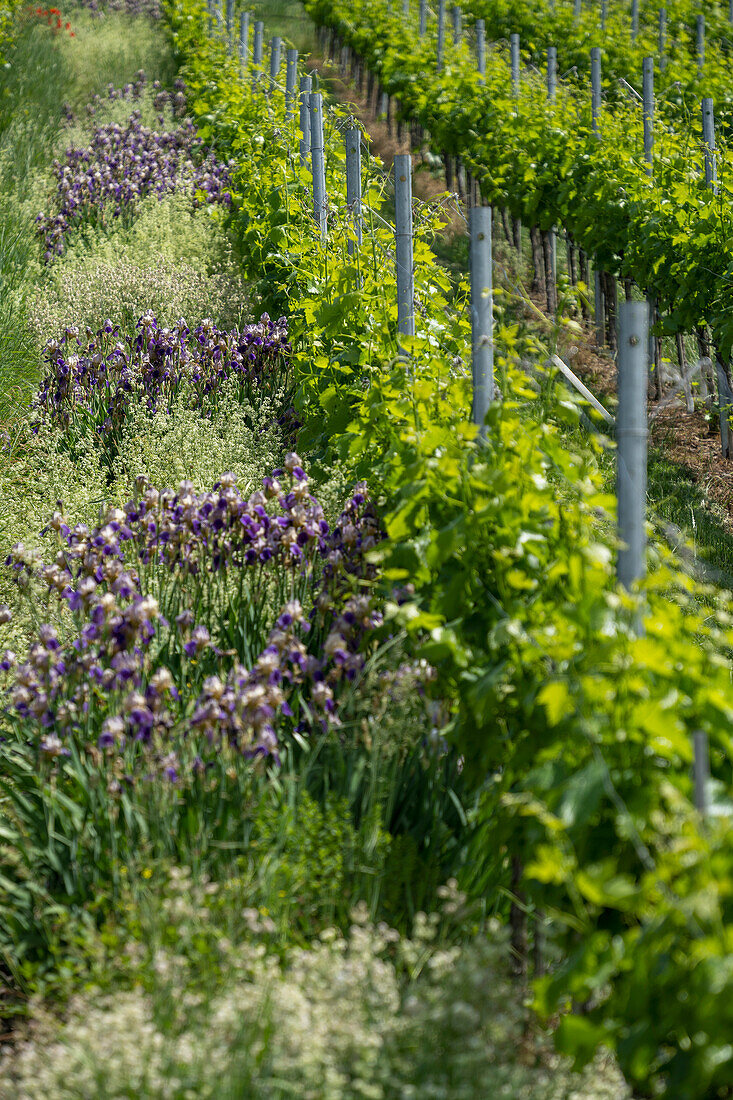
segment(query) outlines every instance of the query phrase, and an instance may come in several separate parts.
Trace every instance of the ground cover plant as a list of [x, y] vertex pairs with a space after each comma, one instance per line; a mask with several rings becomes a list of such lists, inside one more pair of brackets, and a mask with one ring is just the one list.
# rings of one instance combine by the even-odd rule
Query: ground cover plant
[[[163, 323], [145, 309], [125, 323], [100, 316], [87, 332], [72, 315], [54, 332], [29, 418], [11, 426], [5, 464], [0, 676], [4, 677], [0, 839], [0, 944], [14, 1033], [0, 1060], [0, 1095], [29, 1095], [38, 1084], [59, 1096], [447, 1096], [628, 1097], [628, 1082], [650, 1095], [723, 1097], [729, 1088], [730, 624], [716, 589], [699, 587], [656, 545], [644, 594], [619, 592], [613, 575], [613, 508], [592, 443], [569, 443], [561, 422], [577, 423], [578, 409], [547, 387], [540, 400], [514, 362], [543, 348], [497, 307], [497, 400], [481, 446], [470, 420], [465, 282], [451, 287], [429, 251], [438, 212], [419, 204], [415, 213], [417, 336], [397, 337], [391, 227], [380, 218], [387, 185], [377, 166], [367, 163], [361, 248], [346, 197], [341, 136], [345, 114], [327, 110], [329, 229], [324, 242], [313, 217], [309, 173], [300, 163], [297, 123], [280, 90], [256, 89], [222, 42], [208, 40], [204, 6], [184, 0], [170, 7], [169, 22], [194, 133], [229, 169], [230, 200], [177, 221], [224, 275], [236, 263], [252, 310], [247, 324], [195, 316]], [[37, 252], [39, 280], [85, 269], [124, 239], [142, 272], [165, 234], [143, 244], [135, 234], [184, 210], [148, 195], [129, 226], [98, 224], [48, 266]], [[691, 802], [691, 734], [707, 732], [719, 815], [703, 830]], [[577, 1074], [525, 1002], [531, 947], [534, 1001], [585, 1071]], [[106, 134], [104, 111], [129, 110], [126, 94], [90, 101], [89, 126]]]

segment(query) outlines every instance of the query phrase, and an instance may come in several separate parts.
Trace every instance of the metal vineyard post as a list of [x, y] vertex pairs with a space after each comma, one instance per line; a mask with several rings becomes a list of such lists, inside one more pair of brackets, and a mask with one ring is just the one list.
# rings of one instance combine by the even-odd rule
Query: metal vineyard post
[[445, 24], [445, 0], [439, 0], [438, 11], [436, 58], [436, 73], [442, 72], [443, 63]]
[[617, 456], [618, 535], [622, 545], [618, 552], [617, 579], [628, 589], [645, 575], [647, 458], [647, 399], [648, 303], [627, 301], [619, 305]]
[[453, 42], [453, 46], [456, 47], [460, 44], [462, 36], [462, 15], [460, 7], [458, 5], [454, 5], [451, 10], [452, 20]]
[[515, 98], [519, 96], [520, 66], [520, 37], [518, 33], [513, 33], [510, 38], [511, 74], [512, 93]]
[[294, 111], [294, 105], [296, 97], [297, 70], [298, 58], [298, 49], [291, 48], [287, 50], [286, 59], [286, 113], [288, 118], [292, 118]]
[[601, 108], [601, 50], [597, 47], [591, 48], [591, 84], [592, 96], [591, 100], [592, 112], [592, 127], [597, 136], [599, 136], [599, 124]]
[[281, 53], [282, 41], [280, 37], [276, 36], [271, 39], [270, 50], [270, 93], [274, 92], [277, 83], [281, 62]]
[[300, 128], [301, 132], [300, 147], [300, 162], [303, 167], [307, 165], [310, 148], [310, 96], [312, 88], [312, 78], [308, 76], [302, 76], [300, 82]]
[[486, 72], [485, 30], [485, 23], [483, 19], [478, 19], [475, 25], [476, 34], [477, 68], [483, 84]]
[[253, 56], [253, 79], [252, 84], [253, 90], [256, 89], [259, 79], [263, 56], [264, 24], [262, 21], [256, 21], [254, 27]]
[[653, 174], [654, 123], [654, 59], [650, 56], [643, 59], [643, 118], [644, 140], [644, 155], [650, 178]]
[[713, 102], [712, 98], [707, 97], [702, 100], [702, 120], [703, 140], [705, 147], [705, 172], [706, 186], [717, 194], [717, 168], [715, 154], [716, 143], [715, 138], [715, 126]]
[[705, 56], [705, 17], [699, 14], [696, 19], [696, 51], [698, 71], [698, 76], [701, 76], [704, 68]]
[[479, 427], [480, 438], [485, 438], [486, 430], [485, 422], [487, 411], [494, 397], [494, 386], [493, 373], [494, 367], [492, 281], [492, 208], [487, 206], [469, 208], [470, 262], [471, 276], [472, 367], [473, 387], [472, 419]]
[[325, 182], [325, 170], [323, 124], [322, 94], [317, 92], [310, 94], [310, 121], [311, 155], [313, 186], [313, 201], [314, 217], [319, 226], [322, 240], [325, 241], [327, 232], [327, 200]]
[[[351, 214], [356, 240], [356, 244], [361, 245], [362, 239], [362, 225], [361, 212], [362, 194], [361, 171], [361, 132], [355, 121], [351, 119], [345, 133], [346, 159], [346, 189], [347, 207]], [[355, 242], [350, 238], [348, 242], [348, 255], [353, 255], [355, 248]]]
[[594, 314], [596, 343], [600, 348], [604, 342], [605, 331], [604, 320], [604, 299], [601, 272], [594, 260]]
[[547, 89], [548, 99], [550, 103], [554, 103], [556, 98], [557, 84], [557, 49], [553, 46], [549, 46], [547, 52]]
[[415, 330], [414, 309], [413, 235], [412, 212], [412, 159], [410, 154], [401, 154], [394, 157], [396, 218], [395, 233], [398, 322], [398, 332], [402, 335], [413, 336]]
[[[547, 51], [547, 90], [548, 100], [552, 105], [556, 101], [557, 83], [557, 48], [551, 45]], [[557, 273], [557, 234], [556, 227], [552, 226], [549, 231], [549, 245], [551, 260], [552, 279], [556, 281]]]
[[240, 61], [240, 68], [243, 72], [246, 68], [248, 60], [249, 28], [250, 20], [250, 13], [243, 11], [240, 15], [239, 57]]

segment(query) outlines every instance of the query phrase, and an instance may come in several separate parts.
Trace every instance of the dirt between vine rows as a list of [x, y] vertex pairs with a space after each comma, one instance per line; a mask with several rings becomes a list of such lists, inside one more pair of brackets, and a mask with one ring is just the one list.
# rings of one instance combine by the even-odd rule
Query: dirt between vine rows
[[[669, 405], [658, 414], [650, 428], [650, 443], [660, 448], [668, 461], [682, 467], [707, 496], [724, 510], [726, 526], [733, 531], [733, 461], [725, 460], [721, 453], [718, 419], [707, 420], [704, 411], [689, 412], [680, 400]], [[309, 59], [309, 68], [316, 70], [342, 105], [350, 109], [367, 129], [366, 137], [372, 154], [379, 157], [388, 171], [396, 154], [411, 152], [408, 128], [402, 141], [397, 140], [395, 123], [390, 127], [353, 83], [344, 80], [337, 66], [315, 53]], [[610, 353], [596, 345], [594, 332], [585, 324], [582, 331], [563, 341], [560, 353], [571, 368], [602, 402], [614, 404], [616, 390], [616, 365]], [[421, 200], [430, 202], [446, 195], [445, 182], [430, 171], [423, 155], [418, 153], [416, 157], [418, 167], [413, 176], [413, 193]], [[448, 240], [466, 233], [466, 222], [456, 203], [444, 206], [444, 234]], [[526, 307], [527, 320], [540, 323], [537, 310], [544, 315], [546, 304], [541, 294], [530, 293], [533, 308]], [[652, 397], [649, 402], [650, 413], [657, 402]], [[421, 163], [427, 170], [418, 170]]]

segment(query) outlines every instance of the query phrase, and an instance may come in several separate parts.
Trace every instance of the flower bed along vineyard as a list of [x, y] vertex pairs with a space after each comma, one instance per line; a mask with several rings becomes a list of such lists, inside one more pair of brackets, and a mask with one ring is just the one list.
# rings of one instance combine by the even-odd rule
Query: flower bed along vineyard
[[[131, 220], [142, 197], [152, 194], [160, 198], [180, 187], [191, 192], [193, 203], [230, 203], [229, 168], [204, 148], [192, 121], [183, 119], [174, 129], [154, 131], [142, 125], [140, 109], [135, 109], [124, 127], [112, 122], [95, 128], [89, 147], [67, 149], [64, 161], [53, 164], [57, 183], [54, 211], [37, 215], [38, 233], [43, 242], [45, 262], [63, 254], [70, 237], [83, 226], [107, 225], [114, 219]], [[169, 100], [165, 93], [158, 92], [155, 103], [162, 110], [169, 101], [175, 115], [185, 109], [180, 85], [175, 98]]]

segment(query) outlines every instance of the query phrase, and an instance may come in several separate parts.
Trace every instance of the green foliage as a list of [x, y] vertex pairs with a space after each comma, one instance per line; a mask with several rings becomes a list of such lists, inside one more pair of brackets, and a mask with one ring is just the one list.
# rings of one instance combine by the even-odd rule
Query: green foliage
[[[415, 599], [388, 607], [389, 620], [413, 636], [423, 656], [440, 669], [437, 692], [451, 701], [449, 737], [465, 757], [465, 781], [476, 787], [474, 888], [511, 891], [517, 861], [527, 908], [550, 914], [551, 939], [565, 960], [539, 1002], [548, 1014], [574, 1000], [592, 1010], [586, 1026], [569, 1017], [565, 1043], [582, 1061], [602, 1042], [612, 1047], [633, 1084], [675, 1097], [724, 1096], [732, 1065], [724, 1013], [715, 1027], [711, 1000], [728, 1003], [730, 864], [713, 856], [691, 803], [692, 733], [703, 729], [710, 739], [714, 777], [727, 797], [731, 787], [730, 621], [715, 590], [693, 585], [659, 547], [650, 552], [650, 578], [643, 595], [618, 591], [613, 570], [613, 502], [590, 451], [571, 451], [554, 421], [577, 419], [577, 409], [563, 397], [544, 395], [549, 421], [533, 416], [535, 393], [511, 364], [517, 350], [517, 331], [499, 324], [497, 356], [501, 400], [489, 413], [487, 443], [480, 447], [468, 418], [470, 389], [461, 360], [467, 334], [458, 299], [450, 317], [430, 269], [421, 225], [417, 233], [418, 335], [396, 356], [391, 271], [379, 274], [387, 295], [374, 285], [369, 250], [380, 246], [381, 230], [369, 228], [357, 259], [364, 281], [357, 287], [342, 250], [343, 170], [339, 151], [332, 152], [327, 183], [330, 205], [329, 242], [321, 246], [302, 197], [305, 181], [291, 153], [278, 151], [270, 135], [286, 126], [276, 97], [265, 105], [235, 80], [218, 46], [197, 39], [194, 10], [182, 2], [172, 17], [201, 125], [240, 162], [234, 218], [244, 257], [266, 272], [270, 295], [304, 320], [296, 353], [303, 440], [323, 454], [323, 466], [338, 460], [379, 488], [389, 537], [378, 553], [386, 578], [415, 588]], [[505, 60], [493, 57], [482, 93], [469, 66], [450, 63], [440, 80], [427, 73], [426, 52], [399, 15], [367, 0], [348, 11], [326, 2], [310, 10], [339, 30], [379, 73], [381, 82], [448, 152], [460, 152], [488, 198], [530, 222], [562, 223], [609, 268], [639, 276], [628, 242], [644, 240], [663, 257], [670, 230], [688, 265], [709, 262], [710, 197], [694, 183], [679, 198], [693, 211], [682, 234], [658, 220], [656, 238], [637, 233], [680, 165], [672, 132], [654, 192], [628, 148], [639, 122], [625, 109], [607, 122], [625, 138], [600, 142], [575, 122], [573, 94], [561, 95], [556, 116], [550, 113], [539, 85], [531, 80], [517, 104], [510, 104]], [[701, 956], [717, 960], [718, 983], [714, 997], [685, 1000], [685, 1034], [674, 1011], [649, 1010], [671, 1000], [675, 968], [660, 969], [659, 881], [666, 882], [666, 908], [678, 936], [677, 949], [696, 971]], [[702, 299], [678, 293], [680, 267], [666, 268], [652, 287], [683, 327], [699, 321]], [[708, 882], [709, 909], [694, 904], [696, 886], [687, 874], [683, 835], [699, 848], [699, 883]], [[634, 975], [646, 975], [647, 999], [630, 995]], [[699, 277], [695, 291], [719, 293], [721, 284]], [[722, 341], [726, 313], [706, 314]], [[691, 971], [682, 967], [675, 989], [683, 995]], [[726, 817], [719, 835], [731, 839]]]
[[[365, 475], [377, 494], [389, 538], [369, 553], [385, 581], [387, 637], [343, 697], [343, 727], [307, 740], [295, 732], [277, 778], [223, 754], [214, 770], [178, 787], [151, 777], [142, 797], [111, 784], [95, 759], [93, 713], [71, 757], [39, 770], [24, 747], [4, 748], [0, 899], [4, 962], [23, 991], [61, 991], [87, 977], [110, 987], [110, 955], [130, 992], [71, 1003], [67, 1026], [44, 1025], [0, 1068], [0, 1089], [95, 1096], [223, 1095], [289, 1095], [385, 1097], [562, 1096], [625, 1096], [624, 1084], [593, 1067], [575, 1079], [539, 1038], [526, 1061], [516, 1055], [528, 1018], [508, 985], [505, 949], [483, 938], [451, 950], [425, 915], [453, 872], [492, 910], [516, 889], [538, 928], [543, 914], [553, 966], [535, 992], [542, 1013], [564, 1013], [559, 1041], [580, 1065], [606, 1044], [637, 1088], [685, 1100], [724, 1096], [730, 1080], [730, 958], [731, 623], [716, 591], [694, 585], [655, 547], [645, 594], [618, 592], [612, 562], [613, 505], [591, 449], [571, 448], [558, 423], [577, 422], [577, 407], [545, 387], [540, 400], [513, 363], [526, 348], [518, 330], [497, 310], [497, 376], [501, 397], [490, 411], [485, 445], [469, 420], [467, 287], [453, 288], [435, 267], [429, 245], [439, 223], [435, 208], [417, 204], [415, 237], [417, 336], [397, 339], [391, 229], [378, 219], [389, 189], [374, 163], [366, 168], [364, 244], [348, 256], [353, 229], [346, 204], [340, 110], [327, 111], [329, 237], [323, 244], [311, 214], [308, 175], [299, 165], [296, 121], [287, 117], [280, 90], [267, 98], [239, 79], [238, 62], [205, 36], [203, 4], [181, 0], [170, 8], [171, 27], [202, 138], [238, 165], [231, 225], [237, 262], [261, 306], [290, 317], [300, 436], [331, 488]], [[493, 57], [484, 95], [467, 65], [442, 82], [412, 80], [421, 49], [377, 5], [358, 0], [349, 11], [351, 40], [379, 66], [383, 83], [454, 152], [475, 140], [472, 168], [488, 197], [543, 225], [565, 221], [610, 267], [629, 272], [627, 227], [647, 216], [650, 188], [621, 142], [600, 143], [576, 126], [572, 93], [550, 114], [532, 82], [511, 115], [503, 58]], [[262, 407], [226, 409], [195, 429], [185, 407], [153, 422], [131, 407], [107, 495], [121, 494], [141, 467], [173, 479], [183, 469], [205, 485], [218, 460], [253, 479], [279, 443]], [[9, 459], [10, 521], [29, 529], [67, 475], [79, 516], [94, 505], [98, 463], [68, 464], [51, 433]], [[679, 200], [695, 217], [670, 229], [666, 220], [637, 264], [664, 257], [669, 236], [722, 247], [708, 195], [691, 186]], [[264, 590], [239, 605], [222, 589], [225, 611], [209, 624], [239, 646], [270, 620], [276, 601]], [[691, 804], [691, 733], [709, 735], [717, 820], [703, 831]], [[660, 177], [670, 183], [679, 165], [679, 133], [671, 133]], [[477, 922], [452, 883], [446, 900], [464, 930]], [[133, 254], [150, 266], [161, 244], [145, 240], [141, 222]], [[365, 924], [368, 914], [412, 931], [409, 939]], [[74, 263], [119, 243], [96, 238]], [[675, 303], [679, 324], [707, 303]], [[24, 480], [30, 471], [31, 516], [21, 518]], [[679, 273], [664, 270], [656, 285], [669, 295]], [[639, 125], [620, 109], [617, 124], [633, 136]], [[323, 927], [354, 920], [348, 940]], [[182, 593], [160, 592], [173, 618]], [[174, 249], [177, 217], [166, 212], [168, 245]], [[12, 629], [22, 634], [42, 605]]]
[[280, 912], [287, 922], [288, 935], [308, 938], [325, 922], [346, 923], [351, 906], [364, 896], [364, 883], [380, 880], [391, 841], [381, 826], [379, 819], [362, 821], [358, 830], [354, 829], [352, 809], [347, 798], [333, 794], [317, 802], [304, 791], [294, 806], [283, 807], [282, 802], [265, 798], [255, 812], [250, 857], [254, 863], [270, 867], [269, 888], [280, 900], [267, 908], [271, 915]]
[[25, 27], [9, 49], [7, 62], [0, 67], [0, 209], [3, 228], [0, 234], [0, 415], [5, 419], [10, 411], [27, 400], [29, 383], [37, 376], [37, 352], [31, 329], [27, 305], [28, 271], [32, 269], [35, 250], [32, 201], [38, 202], [39, 189], [36, 178], [50, 164], [58, 131], [66, 70], [62, 56], [51, 44], [51, 34], [49, 28], [30, 25]]
[[[435, 73], [436, 28], [431, 19], [429, 33], [419, 39], [415, 23], [406, 21], [382, 0], [357, 0], [356, 4], [314, 0], [306, 5], [316, 22], [333, 28], [378, 76], [381, 87], [398, 101], [403, 118], [420, 122], [434, 151], [460, 157], [490, 205], [505, 208], [528, 225], [565, 227], [576, 243], [608, 273], [630, 278], [659, 304], [667, 335], [708, 324], [725, 360], [730, 354], [732, 334], [728, 258], [731, 221], [730, 202], [723, 188], [717, 196], [705, 188], [700, 168], [699, 97], [712, 96], [725, 124], [729, 107], [727, 54], [722, 53], [717, 69], [710, 63], [701, 79], [687, 48], [659, 75], [653, 187], [643, 160], [643, 119], [637, 98], [624, 97], [602, 115], [599, 141], [592, 129], [587, 81], [579, 90], [562, 83], [555, 103], [548, 102], [544, 76], [523, 72], [518, 96], [512, 94], [509, 61], [504, 44], [487, 51], [487, 75], [481, 84], [468, 44], [447, 48], [443, 71]], [[620, 78], [640, 78], [642, 53], [630, 48], [628, 36], [614, 35], [619, 23], [615, 20], [603, 42], [612, 64], [604, 89], [613, 100]], [[560, 52], [559, 73], [575, 65], [574, 48], [582, 52], [585, 72], [590, 41], [588, 30], [597, 13], [590, 11], [564, 57], [565, 36], [553, 23], [551, 33]], [[497, 36], [534, 18], [534, 9], [518, 15], [514, 4], [510, 10], [500, 5], [494, 26]], [[724, 134], [718, 141], [718, 174], [725, 178], [729, 156]], [[562, 25], [569, 28], [573, 5], [557, 6]], [[530, 54], [542, 41], [528, 34], [526, 41]], [[695, 23], [690, 5], [683, 4], [691, 25]], [[621, 54], [614, 59], [613, 48], [622, 41]], [[633, 66], [622, 61], [625, 56], [638, 59]], [[475, 14], [487, 15], [477, 0]], [[648, 41], [637, 48], [651, 52]]]

